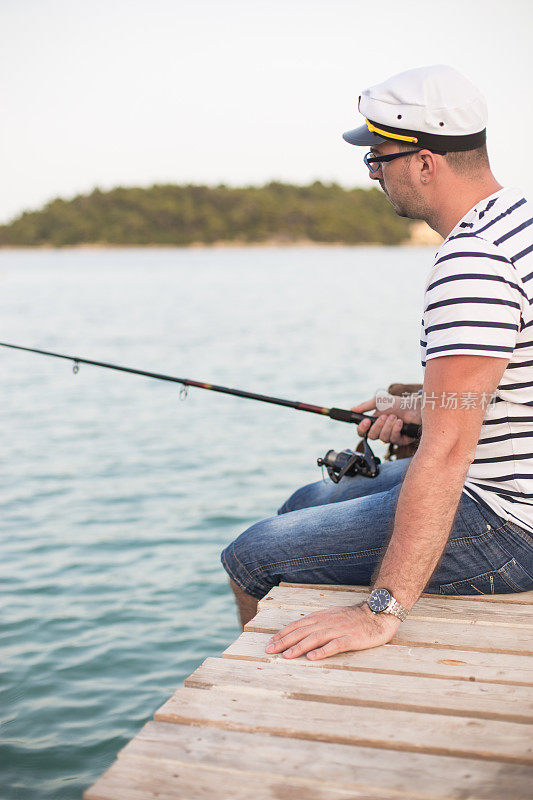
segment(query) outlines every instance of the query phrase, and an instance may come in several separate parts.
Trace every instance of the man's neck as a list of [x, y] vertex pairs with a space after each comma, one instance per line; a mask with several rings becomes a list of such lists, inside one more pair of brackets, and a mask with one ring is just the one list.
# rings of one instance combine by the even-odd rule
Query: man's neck
[[449, 188], [436, 209], [431, 219], [426, 220], [431, 228], [438, 232], [445, 239], [457, 224], [469, 211], [486, 198], [503, 188], [490, 172], [486, 180], [478, 182], [474, 185], [465, 181]]

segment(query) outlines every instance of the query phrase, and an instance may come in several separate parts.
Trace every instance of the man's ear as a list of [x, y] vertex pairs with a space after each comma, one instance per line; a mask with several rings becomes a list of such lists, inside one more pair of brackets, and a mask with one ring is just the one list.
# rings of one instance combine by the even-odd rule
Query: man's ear
[[420, 179], [423, 184], [427, 184], [434, 179], [436, 171], [436, 159], [435, 154], [428, 150], [421, 150], [417, 155], [420, 165]]

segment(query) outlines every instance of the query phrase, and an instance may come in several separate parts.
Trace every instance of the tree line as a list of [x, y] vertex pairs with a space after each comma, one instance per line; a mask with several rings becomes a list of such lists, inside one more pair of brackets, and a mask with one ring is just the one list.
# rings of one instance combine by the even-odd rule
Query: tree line
[[184, 245], [229, 242], [248, 244], [273, 241], [284, 243], [303, 241], [352, 244], [371, 243], [393, 245], [409, 239], [410, 222], [397, 216], [385, 196], [377, 189], [345, 189], [334, 183], [326, 184], [318, 182], [303, 186], [272, 182], [260, 187], [241, 187], [190, 185], [155, 185], [149, 188], [117, 188], [105, 192], [98, 189], [70, 200], [54, 199], [40, 210], [24, 212], [10, 223], [0, 226], [0, 246], [68, 246], [88, 244], [121, 245]]

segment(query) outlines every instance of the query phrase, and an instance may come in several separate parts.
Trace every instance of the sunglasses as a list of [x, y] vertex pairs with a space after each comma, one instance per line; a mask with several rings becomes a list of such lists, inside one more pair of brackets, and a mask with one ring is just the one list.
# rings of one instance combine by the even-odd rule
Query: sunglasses
[[[375, 173], [379, 170], [382, 163], [391, 161], [397, 158], [420, 152], [423, 149], [429, 149], [427, 148], [420, 148], [416, 150], [404, 151], [382, 156], [375, 156], [370, 152], [366, 153], [363, 158], [365, 164], [371, 173]], [[441, 155], [446, 155], [447, 151], [431, 150], [431, 152]]]

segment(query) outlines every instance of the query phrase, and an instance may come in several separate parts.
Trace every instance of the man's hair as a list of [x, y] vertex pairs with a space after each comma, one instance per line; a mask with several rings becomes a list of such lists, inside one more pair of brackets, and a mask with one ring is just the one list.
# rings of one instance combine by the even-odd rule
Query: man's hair
[[472, 176], [481, 171], [490, 169], [489, 160], [486, 143], [480, 147], [472, 150], [451, 152], [447, 153], [445, 157], [451, 168], [456, 172], [463, 175]]
[[[462, 151], [448, 152], [445, 157], [449, 165], [456, 173], [467, 176], [473, 177], [479, 172], [490, 168], [489, 159], [486, 144], [484, 144], [480, 147], [472, 150]], [[408, 143], [398, 142], [399, 150], [412, 150], [414, 146]]]

